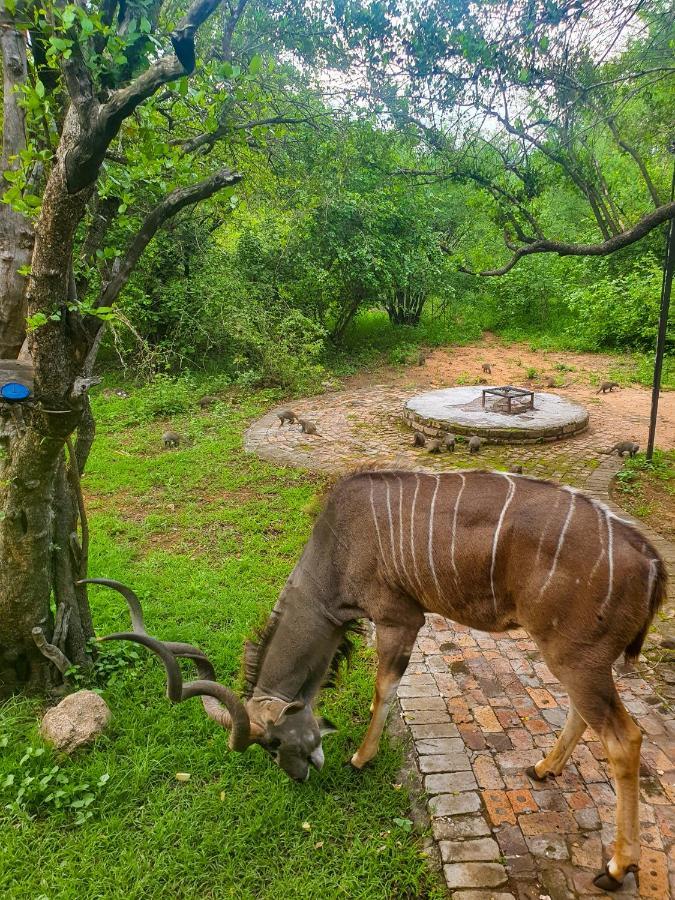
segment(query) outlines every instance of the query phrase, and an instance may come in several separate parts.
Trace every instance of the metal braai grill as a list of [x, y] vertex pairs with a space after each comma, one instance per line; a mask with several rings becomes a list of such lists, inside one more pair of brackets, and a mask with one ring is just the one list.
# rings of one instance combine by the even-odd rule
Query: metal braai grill
[[482, 393], [482, 407], [487, 407], [494, 411], [514, 414], [534, 409], [534, 392], [512, 386], [485, 388]]

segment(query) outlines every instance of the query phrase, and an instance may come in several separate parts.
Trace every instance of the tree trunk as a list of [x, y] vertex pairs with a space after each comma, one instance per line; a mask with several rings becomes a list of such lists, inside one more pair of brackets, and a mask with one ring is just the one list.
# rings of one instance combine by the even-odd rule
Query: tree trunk
[[[0, 358], [13, 359], [17, 357], [25, 336], [26, 294], [27, 279], [17, 271], [30, 264], [34, 237], [32, 223], [7, 203], [0, 202]], [[0, 10], [0, 52], [2, 56], [3, 86], [2, 156], [0, 163], [0, 173], [16, 171], [19, 167], [18, 154], [26, 148], [25, 115], [19, 104], [20, 94], [16, 91], [26, 80], [27, 74], [25, 38], [14, 26], [13, 19], [2, 3]], [[8, 185], [3, 179], [0, 189], [3, 195]]]
[[43, 693], [60, 678], [51, 662], [37, 649], [32, 630], [40, 628], [49, 644], [59, 639], [72, 663], [87, 664], [86, 641], [94, 634], [85, 596], [73, 584], [81, 574], [76, 533], [77, 509], [73, 480], [67, 478], [64, 449], [68, 436], [78, 427], [84, 411], [84, 397], [73, 389], [85, 363], [89, 340], [79, 316], [67, 311], [74, 233], [83, 216], [91, 189], [69, 194], [66, 181], [64, 156], [79, 134], [79, 122], [72, 109], [67, 113], [60, 148], [48, 181], [38, 222], [27, 296], [27, 312], [59, 313], [58, 321], [50, 321], [29, 334], [29, 346], [35, 367], [35, 405], [24, 407], [22, 423], [10, 409], [3, 409], [5, 454], [0, 539], [0, 695], [19, 689]]

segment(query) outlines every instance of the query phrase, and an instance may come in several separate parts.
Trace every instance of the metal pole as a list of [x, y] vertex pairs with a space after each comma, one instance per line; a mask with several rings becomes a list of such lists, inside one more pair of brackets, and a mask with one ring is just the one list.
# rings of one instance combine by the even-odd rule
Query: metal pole
[[[663, 278], [660, 316], [654, 370], [649, 433], [646, 455], [647, 461], [652, 459], [654, 447], [662, 369], [669, 312], [670, 300], [675, 262], [675, 219], [670, 219]], [[671, 200], [675, 189], [675, 165], [673, 175], [673, 187], [671, 191]]]

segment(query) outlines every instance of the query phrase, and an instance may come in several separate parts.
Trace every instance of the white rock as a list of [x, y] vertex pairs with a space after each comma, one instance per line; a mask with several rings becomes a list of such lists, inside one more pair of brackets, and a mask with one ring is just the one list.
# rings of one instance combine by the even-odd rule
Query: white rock
[[67, 696], [56, 706], [47, 711], [42, 721], [41, 732], [43, 738], [60, 750], [70, 753], [79, 747], [91, 743], [105, 728], [111, 719], [111, 712], [104, 700], [97, 694], [88, 690], [81, 690]]

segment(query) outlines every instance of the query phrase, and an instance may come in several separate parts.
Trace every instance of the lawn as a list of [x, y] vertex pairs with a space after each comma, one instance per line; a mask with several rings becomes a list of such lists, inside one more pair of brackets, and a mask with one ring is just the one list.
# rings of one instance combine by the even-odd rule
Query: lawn
[[[0, 821], [3, 849], [0, 859], [0, 897], [88, 900], [92, 898], [333, 898], [427, 898], [444, 896], [421, 853], [421, 842], [408, 821], [409, 798], [398, 782], [403, 748], [387, 740], [373, 766], [360, 775], [345, 764], [365, 727], [372, 686], [372, 655], [363, 647], [354, 666], [324, 698], [320, 707], [340, 729], [325, 742], [326, 767], [304, 786], [290, 782], [257, 747], [242, 755], [227, 751], [227, 736], [205, 717], [197, 700], [173, 707], [165, 698], [161, 666], [143, 650], [121, 651], [121, 645], [107, 645], [102, 693], [113, 711], [113, 725], [92, 749], [66, 759], [44, 748], [37, 731], [39, 704], [16, 700], [0, 710]], [[246, 397], [224, 390], [223, 402], [203, 413], [193, 401], [220, 386], [209, 379], [174, 386], [161, 380], [126, 399], [97, 393], [98, 435], [84, 482], [92, 533], [90, 576], [117, 578], [134, 586], [143, 601], [149, 630], [162, 638], [192, 641], [206, 650], [226, 684], [238, 681], [242, 642], [269, 612], [309, 533], [319, 497], [328, 485], [320, 477], [270, 466], [242, 454], [241, 441], [246, 424], [275, 399], [272, 393]], [[129, 621], [120, 596], [93, 587], [90, 595], [98, 634], [128, 628]], [[163, 451], [159, 437], [168, 423], [186, 437], [179, 451]], [[178, 781], [175, 773], [188, 773], [190, 780]]]
[[642, 453], [633, 459], [627, 458], [623, 468], [617, 477], [614, 493], [616, 501], [631, 514], [644, 521], [665, 537], [671, 540], [675, 539], [675, 450], [661, 451], [656, 450], [652, 462], [648, 462]]

